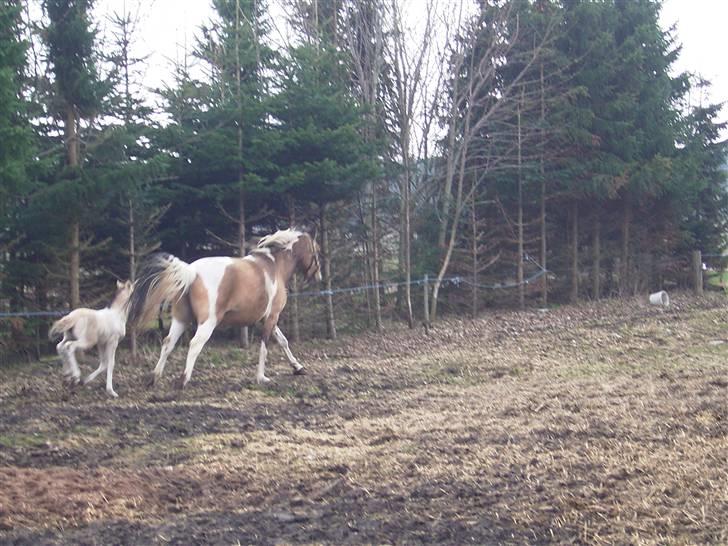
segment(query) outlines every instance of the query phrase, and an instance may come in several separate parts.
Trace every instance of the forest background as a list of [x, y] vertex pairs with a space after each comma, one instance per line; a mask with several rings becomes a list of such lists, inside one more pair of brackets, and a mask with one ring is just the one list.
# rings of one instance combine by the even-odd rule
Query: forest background
[[391, 320], [421, 323], [426, 306], [432, 321], [444, 313], [474, 314], [493, 306], [528, 307], [636, 294], [688, 283], [691, 250], [722, 254], [728, 208], [720, 105], [695, 100], [711, 85], [696, 75], [673, 70], [680, 50], [673, 31], [660, 28], [660, 1], [515, 0], [468, 2], [377, 0], [214, 0], [212, 14], [176, 61], [172, 83], [152, 90], [145, 83], [149, 60], [135, 55], [141, 10], [130, 1], [100, 22], [92, 0], [4, 0], [0, 5], [0, 309], [0, 361], [43, 352], [50, 315], [72, 307], [105, 305], [116, 279], [133, 278], [138, 262], [159, 249], [189, 261], [208, 255], [244, 255], [261, 235], [290, 225], [316, 230], [322, 250], [323, 286], [301, 286], [295, 280], [284, 322], [292, 339], [382, 327]]

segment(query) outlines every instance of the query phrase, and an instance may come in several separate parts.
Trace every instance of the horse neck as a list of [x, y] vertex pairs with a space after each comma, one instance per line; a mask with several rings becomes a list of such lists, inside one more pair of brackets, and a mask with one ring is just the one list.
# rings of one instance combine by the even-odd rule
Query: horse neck
[[286, 284], [288, 283], [295, 272], [297, 268], [297, 261], [292, 252], [285, 253], [282, 253], [276, 256], [276, 264], [280, 271], [281, 276]]
[[128, 315], [129, 307], [128, 302], [129, 298], [116, 297], [112, 302], [110, 306], [110, 309], [117, 312], [121, 314], [125, 321]]

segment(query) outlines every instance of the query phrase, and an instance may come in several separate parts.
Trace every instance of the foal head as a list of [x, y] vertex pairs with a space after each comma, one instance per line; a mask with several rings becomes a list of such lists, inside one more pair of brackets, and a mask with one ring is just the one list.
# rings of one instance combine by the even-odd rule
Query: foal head
[[132, 294], [133, 288], [133, 283], [128, 280], [123, 282], [117, 280], [116, 287], [116, 292], [111, 304], [110, 307], [116, 309], [124, 309], [126, 308]]

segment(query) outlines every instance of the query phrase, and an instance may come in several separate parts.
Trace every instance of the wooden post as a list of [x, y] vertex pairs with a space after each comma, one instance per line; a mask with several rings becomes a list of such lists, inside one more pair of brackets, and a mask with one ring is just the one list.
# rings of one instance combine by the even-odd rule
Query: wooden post
[[703, 283], [702, 260], [702, 255], [700, 250], [695, 250], [692, 254], [693, 269], [694, 277], [694, 287], [696, 295], [703, 296]]
[[428, 276], [429, 275], [425, 274], [424, 279], [424, 326], [426, 334], [430, 333], [429, 332], [430, 321], [429, 302], [429, 287]]
[[335, 340], [337, 336], [335, 322], [332, 293], [331, 270], [331, 259], [328, 238], [328, 226], [326, 220], [326, 203], [319, 205], [321, 241], [321, 254], [323, 270], [322, 276], [326, 292], [326, 316], [327, 334], [330, 339]]

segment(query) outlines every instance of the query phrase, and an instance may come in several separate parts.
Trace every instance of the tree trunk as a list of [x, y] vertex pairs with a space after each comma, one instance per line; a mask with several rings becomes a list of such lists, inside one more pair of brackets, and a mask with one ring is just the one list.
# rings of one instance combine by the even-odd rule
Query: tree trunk
[[[362, 247], [364, 259], [363, 276], [364, 278], [362, 284], [366, 286], [373, 284], [372, 276], [371, 257], [370, 244], [369, 239], [372, 232], [368, 228], [364, 203], [362, 197], [361, 191], [358, 196], [359, 217], [361, 223], [364, 228], [364, 238], [362, 242]], [[364, 290], [367, 308], [367, 328], [370, 328], [372, 323], [372, 299], [370, 290]]]
[[[291, 280], [291, 297], [289, 298], [290, 306], [291, 327], [290, 338], [293, 342], [298, 342], [300, 339], [300, 332], [299, 315], [298, 298], [296, 295], [298, 291], [298, 276], [295, 272]], [[289, 219], [289, 227], [294, 228], [296, 225], [295, 205], [293, 197], [289, 195], [288, 197]]]
[[471, 207], [471, 227], [472, 231], [471, 235], [472, 239], [472, 245], [471, 249], [472, 253], [472, 291], [471, 295], [472, 299], [472, 305], [471, 310], [473, 318], [477, 317], [478, 311], [478, 281], [479, 263], [478, 240], [478, 231], [476, 209], [476, 204], [475, 191], [472, 192]]
[[628, 195], [624, 196], [622, 224], [622, 240], [620, 282], [619, 290], [620, 296], [627, 296], [628, 290], [631, 274], [631, 267], [629, 243], [630, 239], [631, 215], [631, 202]]
[[702, 258], [702, 254], [700, 250], [692, 251], [693, 279], [694, 290], [697, 296], [703, 296], [703, 281]]
[[[446, 168], [445, 183], [443, 194], [442, 210], [438, 236], [438, 248], [443, 249], [446, 243], [451, 204], [452, 200], [452, 187], [455, 174], [455, 163], [456, 159], [454, 154], [456, 139], [456, 124], [454, 120], [457, 118], [457, 100], [453, 100], [450, 113], [451, 119], [448, 131], [448, 149], [450, 152], [447, 157]], [[454, 77], [454, 83], [453, 96], [458, 98], [459, 94], [458, 84], [459, 79]], [[436, 283], [433, 292], [433, 307], [436, 299], [435, 293], [440, 283]], [[434, 322], [435, 317], [434, 308], [432, 313]], [[466, 115], [469, 116], [469, 109]]]
[[594, 215], [593, 238], [593, 268], [592, 291], [592, 299], [596, 301], [600, 299], [601, 293], [600, 276], [601, 278], [601, 245], [600, 222], [600, 217], [597, 211]]
[[379, 284], [380, 282], [379, 269], [379, 249], [377, 224], [378, 216], [377, 187], [376, 183], [372, 182], [371, 219], [371, 231], [372, 235], [371, 239], [372, 263], [373, 299], [375, 322], [375, 328], [379, 333], [382, 329], [381, 305]]
[[[411, 265], [411, 219], [410, 215], [411, 211], [410, 204], [410, 177], [408, 173], [406, 178], [405, 187], [406, 191], [405, 200], [405, 283], [406, 281], [405, 290], [406, 304], [408, 325], [410, 329], [414, 328], [414, 322], [412, 306], [411, 283], [412, 272]], [[409, 165], [405, 168], [409, 171]]]
[[[546, 185], [544, 160], [545, 136], [545, 113], [544, 72], [543, 63], [541, 63], [540, 70], [541, 92], [541, 129], [540, 133], [541, 139], [540, 164], [540, 177], [541, 181], [540, 202], [540, 266], [545, 270], [547, 266], [547, 250], [546, 227]], [[541, 302], [544, 307], [548, 302], [548, 275], [544, 273], [541, 278]]]
[[[411, 330], [414, 326], [411, 295], [411, 252], [410, 243], [411, 237], [410, 232], [411, 228], [410, 209], [410, 170], [408, 152], [403, 150], [404, 174], [402, 177], [402, 182], [401, 193], [402, 197], [401, 210], [401, 219], [400, 254], [402, 263], [399, 271], [404, 274], [405, 287], [404, 285], [405, 303], [408, 325]], [[403, 140], [408, 149], [408, 140], [405, 136]]]
[[[242, 186], [239, 188], [238, 201], [239, 208], [238, 227], [238, 239], [239, 253], [240, 257], [244, 257], [246, 254], [246, 247], [245, 210], [245, 195]], [[239, 328], [239, 345], [246, 349], [250, 347], [249, 328], [244, 326]]]
[[69, 243], [70, 257], [69, 267], [70, 289], [70, 304], [72, 309], [80, 308], [80, 229], [79, 222], [76, 220], [71, 223]]
[[[134, 284], [136, 271], [136, 240], [134, 208], [132, 199], [128, 199], [128, 204], [129, 243], [129, 280]], [[130, 341], [131, 357], [132, 361], [136, 361], [138, 356], [137, 335], [137, 331], [135, 326], [131, 324], [130, 331]]]
[[[465, 174], [465, 165], [468, 152], [468, 143], [463, 143], [459, 156], [459, 165], [457, 181], [457, 190], [454, 208], [453, 220], [450, 224], [450, 231], [447, 246], [439, 272], [432, 291], [431, 320], [434, 322], [437, 316], [437, 312], [439, 292], [442, 282], [451, 260], [455, 245], [460, 216], [462, 212], [463, 204], [463, 189]], [[464, 127], [464, 134], [468, 135], [470, 132], [471, 110], [469, 107], [466, 111]], [[447, 178], [451, 178], [454, 174], [454, 163], [451, 168], [452, 159], [448, 158], [448, 173]], [[452, 167], [453, 174], [449, 173]], [[443, 221], [447, 222], [444, 217]]]
[[[69, 269], [70, 291], [70, 300], [71, 308], [74, 309], [80, 306], [80, 223], [77, 216], [71, 221], [69, 241]], [[80, 166], [79, 157], [79, 144], [77, 132], [77, 118], [75, 108], [69, 104], [66, 109], [65, 138], [66, 142], [67, 162], [70, 167], [77, 168]]]
[[323, 266], [323, 281], [327, 292], [326, 297], [326, 314], [327, 336], [334, 341], [337, 337], [336, 330], [333, 303], [330, 260], [330, 253], [328, 235], [328, 226], [326, 217], [327, 207], [325, 203], [319, 206], [321, 238], [321, 250]]
[[[238, 109], [237, 144], [238, 172], [238, 187], [239, 215], [238, 236], [239, 254], [243, 258], [246, 254], [245, 242], [246, 244], [245, 221], [245, 198], [243, 184], [243, 169], [242, 165], [243, 145], [242, 125], [241, 82], [240, 41], [240, 1], [236, 0], [235, 32], [236, 80], [236, 96]], [[243, 326], [239, 330], [239, 344], [244, 348], [249, 348], [250, 344], [248, 327]]]
[[572, 244], [571, 253], [571, 280], [570, 301], [575, 304], [578, 301], [579, 285], [578, 251], [578, 242], [579, 238], [578, 227], [578, 203], [575, 199], [572, 206], [571, 246]]
[[[522, 137], [521, 114], [521, 102], [517, 108], [517, 180], [518, 192], [517, 215], [518, 243], [517, 277], [519, 304], [519, 309], [524, 309], [525, 303], [524, 268], [524, 263], [523, 259], [524, 253], [523, 212], [523, 191], [522, 168]], [[522, 88], [521, 101], [523, 101], [523, 90]]]

